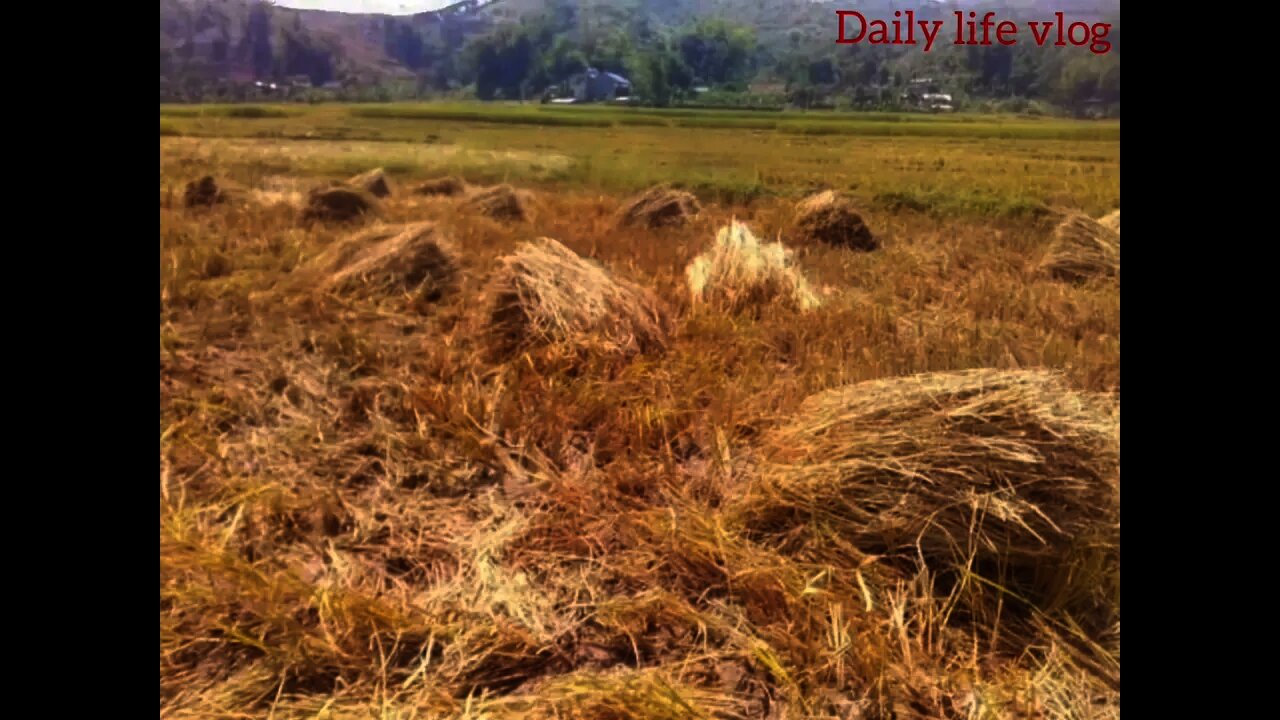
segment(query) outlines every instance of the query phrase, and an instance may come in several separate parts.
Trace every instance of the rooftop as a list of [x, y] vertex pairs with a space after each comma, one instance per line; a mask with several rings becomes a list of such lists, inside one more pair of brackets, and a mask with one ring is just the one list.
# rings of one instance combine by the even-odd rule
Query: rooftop
[[618, 83], [630, 85], [630, 81], [626, 78], [615, 73], [607, 72], [603, 72], [595, 68], [587, 68], [585, 72], [586, 77], [590, 78], [594, 78], [602, 74]]

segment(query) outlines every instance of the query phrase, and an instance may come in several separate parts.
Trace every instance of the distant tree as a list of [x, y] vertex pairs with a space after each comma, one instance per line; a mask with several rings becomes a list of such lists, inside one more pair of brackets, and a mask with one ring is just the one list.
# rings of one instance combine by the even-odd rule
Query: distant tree
[[1119, 102], [1119, 72], [1118, 61], [1106, 56], [1087, 55], [1073, 58], [1064, 64], [1052, 92], [1052, 100], [1059, 105], [1077, 112], [1083, 109], [1087, 101], [1098, 100], [1105, 102]]
[[271, 6], [264, 2], [256, 2], [251, 7], [249, 12], [246, 30], [246, 37], [250, 48], [252, 65], [255, 73], [258, 77], [268, 77], [273, 74], [274, 62], [271, 40], [272, 29], [271, 22]]
[[308, 36], [291, 31], [285, 34], [284, 45], [284, 72], [288, 75], [307, 75], [313, 85], [322, 85], [331, 81], [334, 76], [331, 51], [316, 46]]
[[750, 60], [756, 45], [755, 33], [749, 28], [734, 24], [722, 19], [703, 19], [679, 35], [677, 42], [680, 58], [692, 73], [696, 81], [720, 83], [744, 79], [749, 71]]
[[1097, 87], [1099, 97], [1105, 102], [1117, 104], [1120, 100], [1120, 64], [1117, 58], [1112, 60], [1103, 62], [1098, 76]]
[[632, 56], [636, 50], [630, 36], [625, 30], [617, 29], [602, 35], [598, 34], [593, 44], [583, 50], [590, 65], [606, 71], [619, 73], [626, 72], [628, 58]]
[[1013, 96], [1033, 97], [1042, 95], [1046, 88], [1047, 84], [1042, 65], [1042, 57], [1024, 48], [1013, 54], [1008, 82], [1008, 90]]
[[424, 44], [422, 38], [411, 25], [388, 17], [384, 22], [384, 51], [390, 57], [411, 69], [417, 69], [423, 65], [424, 53]]
[[535, 54], [533, 45], [528, 35], [519, 28], [504, 27], [498, 31], [473, 43], [470, 50], [476, 70], [477, 96], [483, 100], [491, 100], [500, 95], [505, 98], [521, 98], [527, 88], [527, 82], [535, 67]]
[[551, 48], [540, 55], [540, 62], [530, 78], [531, 91], [540, 90], [564, 81], [571, 76], [586, 69], [588, 64], [585, 55], [567, 37], [559, 36], [553, 42]]
[[1003, 95], [1008, 88], [1013, 73], [1014, 59], [1014, 48], [1009, 46], [993, 45], [988, 47], [972, 46], [966, 48], [966, 67], [972, 79], [969, 85], [969, 91]]
[[499, 66], [499, 53], [497, 47], [491, 42], [482, 42], [474, 47], [474, 63], [476, 67], [476, 94], [479, 99], [488, 101], [494, 99], [500, 83], [501, 70]]
[[576, 73], [582, 72], [587, 66], [586, 56], [566, 38], [562, 37], [556, 39], [551, 52], [548, 56], [547, 68], [553, 81], [562, 79]]
[[636, 75], [637, 88], [642, 98], [652, 105], [659, 107], [664, 107], [670, 105], [673, 95], [673, 91], [668, 72], [668, 63], [664, 53], [658, 52], [643, 53]]
[[660, 107], [668, 106], [692, 86], [693, 78], [692, 74], [679, 57], [665, 42], [658, 41], [632, 54], [625, 69], [630, 73], [633, 84], [633, 91], [648, 104]]
[[[820, 3], [800, 3], [780, 17], [776, 3], [704, 3], [691, 0], [543, 0], [510, 21], [483, 16], [464, 22], [421, 23], [402, 18], [380, 17], [377, 40], [387, 56], [414, 71], [416, 79], [386, 90], [395, 98], [473, 86], [478, 98], [532, 97], [589, 66], [630, 76], [637, 93], [656, 103], [677, 103], [696, 85], [709, 85], [729, 104], [755, 80], [782, 83], [793, 103], [808, 107], [838, 96], [862, 108], [894, 102], [910, 78], [933, 77], [940, 91], [973, 101], [995, 107], [1078, 109], [1099, 101], [1118, 111], [1120, 31], [1118, 18], [1109, 19], [1111, 51], [1104, 55], [1091, 54], [1088, 47], [1038, 47], [1027, 41], [1014, 46], [968, 47], [943, 43], [928, 53], [900, 46], [836, 45], [830, 42], [831, 12]], [[235, 13], [221, 0], [203, 0], [197, 3], [161, 2], [162, 75], [170, 80], [166, 94], [199, 97], [221, 91], [213, 82], [225, 77], [229, 67], [251, 68], [260, 79], [305, 74], [317, 85], [332, 81], [343, 66], [346, 43], [312, 35], [302, 13], [276, 9], [266, 0], [246, 0], [243, 12]], [[375, 73], [348, 90], [347, 97], [376, 98]], [[234, 47], [190, 42], [200, 32], [238, 39]]]
[[787, 100], [789, 104], [802, 108], [810, 108], [819, 100], [820, 96], [818, 90], [811, 85], [805, 83], [801, 84], [797, 84], [789, 88], [787, 94]]
[[809, 83], [813, 85], [833, 85], [837, 82], [838, 76], [838, 72], [835, 65], [830, 58], [821, 58], [821, 59], [810, 62], [807, 69]]

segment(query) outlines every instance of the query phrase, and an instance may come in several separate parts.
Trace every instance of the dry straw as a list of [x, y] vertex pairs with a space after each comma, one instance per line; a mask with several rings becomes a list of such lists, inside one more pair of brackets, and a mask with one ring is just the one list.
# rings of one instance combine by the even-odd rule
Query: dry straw
[[184, 206], [190, 208], [204, 206], [209, 206], [246, 199], [246, 193], [241, 189], [218, 183], [213, 176], [205, 176], [197, 180], [187, 183], [184, 189], [183, 198]]
[[[1049, 249], [1041, 263], [1041, 269], [1056, 279], [1079, 282], [1093, 278], [1118, 276], [1120, 271], [1120, 238], [1118, 230], [1114, 230], [1082, 213], [1068, 213], [1054, 230]], [[1115, 221], [1118, 228], [1118, 213]]]
[[503, 184], [482, 190], [468, 198], [463, 205], [465, 209], [496, 220], [505, 221], [524, 221], [529, 219], [530, 211], [528, 194], [517, 191], [513, 186]]
[[633, 353], [666, 348], [669, 320], [667, 312], [651, 291], [615, 277], [603, 267], [578, 255], [554, 239], [544, 237], [523, 244], [511, 255], [500, 260], [500, 266], [488, 289], [493, 301], [487, 330], [493, 351], [500, 356], [539, 345], [558, 344], [571, 349], [593, 348], [611, 352]]
[[806, 279], [794, 263], [791, 251], [780, 242], [761, 243], [745, 225], [733, 220], [730, 225], [720, 229], [711, 248], [693, 260], [686, 268], [687, 283], [695, 304], [706, 304], [734, 312], [751, 307], [776, 303], [802, 310], [808, 310], [820, 306], [820, 300], [810, 289]]
[[347, 292], [376, 292], [381, 291], [404, 292], [425, 300], [435, 300], [456, 287], [459, 272], [454, 247], [431, 222], [380, 226], [346, 239], [336, 244], [317, 259], [317, 264], [327, 273], [321, 286]]
[[1118, 209], [1099, 219], [1099, 223], [1108, 228], [1115, 231], [1118, 235], [1120, 231], [1120, 210]]
[[683, 225], [700, 212], [701, 208], [697, 198], [689, 192], [674, 189], [668, 185], [664, 184], [653, 187], [628, 202], [623, 208], [617, 221], [620, 227], [637, 226], [651, 229]]
[[344, 222], [356, 220], [368, 214], [376, 214], [381, 210], [377, 198], [363, 189], [351, 187], [332, 186], [314, 189], [309, 194], [307, 204], [302, 216], [303, 221]]
[[851, 544], [863, 553], [919, 560], [932, 571], [949, 574], [957, 582], [994, 582], [1016, 597], [1044, 612], [1067, 607], [1088, 612], [1118, 610], [1118, 599], [1098, 596], [1118, 587], [1119, 539], [1119, 406], [1107, 396], [1072, 391], [1056, 373], [1040, 370], [1009, 371], [983, 370], [922, 374], [844, 386], [809, 397], [790, 422], [767, 439], [759, 480], [733, 509], [751, 535], [785, 552], [819, 555], [840, 544]]
[[437, 195], [454, 196], [466, 192], [466, 185], [463, 180], [455, 176], [447, 176], [425, 181], [413, 189], [413, 194], [424, 195]]
[[880, 244], [867, 226], [852, 199], [843, 194], [828, 190], [809, 197], [797, 205], [797, 230], [800, 238], [807, 241], [813, 241], [865, 251], [876, 250]]
[[476, 702], [476, 717], [507, 717], [528, 720], [639, 720], [710, 720], [714, 718], [742, 718], [741, 701], [732, 694], [691, 685], [678, 679], [688, 668], [628, 668], [624, 666], [605, 672], [578, 672], [557, 677], [538, 685], [536, 693], [518, 694]]
[[363, 190], [379, 198], [384, 198], [392, 194], [393, 189], [390, 179], [382, 168], [376, 168], [348, 179], [347, 184]]

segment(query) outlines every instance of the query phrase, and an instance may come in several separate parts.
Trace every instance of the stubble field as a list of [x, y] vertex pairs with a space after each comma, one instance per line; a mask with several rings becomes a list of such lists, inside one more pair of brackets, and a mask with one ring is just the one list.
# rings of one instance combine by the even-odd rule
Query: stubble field
[[[1040, 267], [1063, 208], [1098, 217], [1119, 207], [1119, 134], [1052, 120], [1053, 133], [1010, 134], [998, 118], [949, 123], [965, 131], [896, 135], [843, 131], [611, 123], [604, 127], [371, 114], [337, 105], [255, 118], [160, 110], [161, 706], [162, 717], [673, 718], [700, 717], [842, 718], [1119, 717], [1118, 427], [1120, 303], [1118, 276], [1065, 282]], [[656, 308], [652, 343], [634, 325], [556, 329], [496, 354], [493, 341], [512, 255], [542, 236], [587, 259], [575, 276], [634, 289]], [[807, 310], [777, 298], [726, 305], [692, 301], [685, 269], [735, 219], [764, 241], [782, 240], [818, 305]], [[450, 268], [433, 286], [334, 281], [364, 246], [426, 221]], [[805, 240], [796, 223], [796, 201], [823, 187], [851, 192], [881, 246], [869, 252]], [[385, 168], [394, 186], [375, 213], [344, 223], [312, 219], [303, 209], [312, 187], [377, 167]], [[690, 188], [703, 206], [686, 224], [668, 227], [619, 226], [626, 199], [658, 181]], [[599, 290], [557, 280], [559, 264], [529, 269], [562, 319], [595, 307]], [[525, 220], [485, 217], [467, 198], [499, 182], [520, 188]], [[210, 206], [186, 206], [184, 185], [209, 174], [238, 193]], [[457, 196], [414, 194], [418, 183], [452, 174], [469, 187]]]

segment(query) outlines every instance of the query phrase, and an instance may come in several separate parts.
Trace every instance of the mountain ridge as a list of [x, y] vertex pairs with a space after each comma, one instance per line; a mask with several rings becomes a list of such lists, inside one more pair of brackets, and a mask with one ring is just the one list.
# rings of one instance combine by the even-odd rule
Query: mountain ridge
[[[694, 53], [727, 52], [728, 34], [690, 39], [689, 30], [707, 22], [748, 29], [751, 36], [746, 80], [772, 87], [807, 85], [886, 99], [883, 90], [921, 72], [930, 75], [984, 76], [978, 84], [963, 80], [980, 94], [1032, 97], [1045, 93], [1046, 83], [1027, 78], [1047, 63], [1053, 84], [1077, 82], [1063, 75], [1066, 62], [1056, 50], [1030, 51], [1015, 47], [1013, 57], [998, 48], [975, 57], [961, 48], [944, 48], [931, 54], [858, 46], [836, 46], [836, 10], [857, 9], [870, 18], [893, 20], [893, 11], [915, 9], [917, 18], [944, 18], [954, 11], [995, 10], [998, 20], [1051, 20], [1056, 11], [1090, 22], [1119, 17], [1117, 0], [917, 0], [776, 0], [747, 4], [732, 0], [469, 0], [410, 14], [361, 13], [290, 8], [255, 0], [161, 0], [161, 99], [244, 98], [242, 88], [283, 81], [289, 88], [324, 87], [370, 91], [352, 99], [405, 98], [464, 92], [484, 76], [503, 89], [498, 96], [529, 97], [586, 62], [645, 75], [687, 72], [646, 55], [691, 52], [679, 43], [695, 42]], [[722, 86], [741, 93], [746, 84], [740, 72], [736, 80], [699, 78], [697, 84]], [[523, 78], [514, 78], [496, 65], [515, 64]], [[1092, 93], [1084, 88], [1062, 93], [1082, 99]], [[1114, 94], [1118, 103], [1118, 57]], [[1084, 74], [1101, 77], [1102, 69]]]

